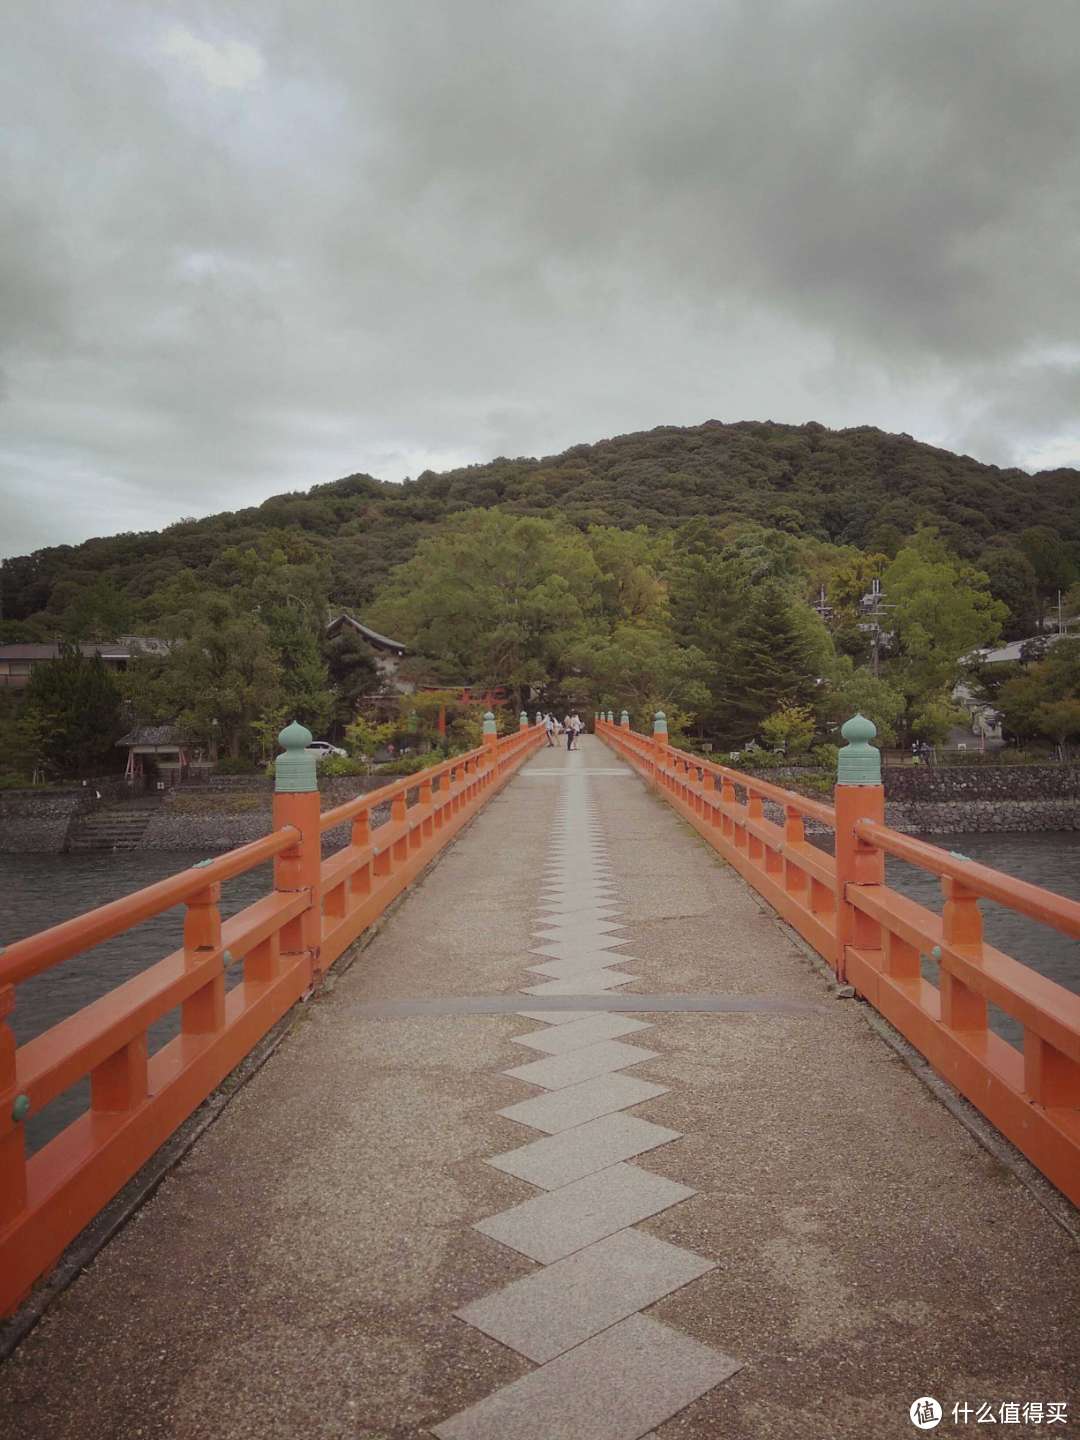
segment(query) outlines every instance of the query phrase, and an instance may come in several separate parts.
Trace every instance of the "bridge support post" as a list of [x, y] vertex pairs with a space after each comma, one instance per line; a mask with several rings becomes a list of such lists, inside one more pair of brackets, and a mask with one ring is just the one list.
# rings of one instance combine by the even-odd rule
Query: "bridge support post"
[[306, 748], [312, 740], [311, 732], [294, 721], [280, 733], [278, 739], [283, 748], [275, 763], [275, 791], [273, 801], [273, 828], [280, 829], [291, 826], [299, 832], [297, 843], [274, 860], [274, 889], [279, 892], [307, 891], [309, 906], [282, 930], [281, 950], [286, 953], [306, 952], [310, 965], [312, 979], [320, 970], [322, 920], [321, 909], [321, 812], [315, 755]]
[[848, 947], [877, 949], [881, 947], [880, 928], [868, 916], [856, 910], [847, 900], [847, 886], [884, 884], [884, 853], [859, 840], [854, 831], [855, 822], [865, 819], [884, 822], [884, 790], [881, 780], [880, 752], [869, 743], [876, 735], [876, 728], [870, 720], [858, 713], [843, 725], [841, 732], [848, 743], [839, 751], [837, 781], [834, 791], [835, 822], [836, 918], [836, 973], [838, 981], [846, 981]]

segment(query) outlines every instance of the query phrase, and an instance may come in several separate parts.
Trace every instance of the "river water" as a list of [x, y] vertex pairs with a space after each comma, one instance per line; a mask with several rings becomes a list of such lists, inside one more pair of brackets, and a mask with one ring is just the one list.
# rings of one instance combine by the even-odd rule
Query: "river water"
[[[7, 855], [0, 861], [3, 900], [0, 904], [0, 943], [6, 944], [150, 884], [204, 858], [201, 853], [140, 851], [62, 855]], [[17, 1041], [22, 1044], [182, 945], [183, 910], [182, 905], [18, 987], [13, 1023]], [[1080, 900], [1080, 833], [932, 836], [931, 843]], [[1080, 994], [1080, 944], [988, 902], [982, 902], [987, 941], [1066, 987]], [[27, 1122], [28, 1146], [34, 1150], [87, 1107], [90, 1087], [86, 1080]], [[940, 913], [941, 898], [938, 880], [902, 862], [888, 860], [888, 884]], [[223, 885], [222, 916], [229, 916], [271, 888], [269, 864]], [[175, 1011], [153, 1026], [149, 1040], [151, 1054], [179, 1031], [179, 1014]], [[1019, 1025], [995, 1012], [990, 1018], [994, 1028], [1014, 1045], [1021, 1040]], [[236, 966], [228, 977], [234, 984], [241, 976]], [[936, 979], [932, 962], [926, 962], [928, 978]]]

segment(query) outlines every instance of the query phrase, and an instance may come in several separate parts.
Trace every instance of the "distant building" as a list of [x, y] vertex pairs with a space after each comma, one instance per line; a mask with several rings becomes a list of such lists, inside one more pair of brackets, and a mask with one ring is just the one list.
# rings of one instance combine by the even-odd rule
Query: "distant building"
[[[58, 642], [48, 643], [17, 643], [0, 646], [0, 687], [22, 689], [28, 684], [32, 671], [38, 666], [54, 662], [60, 657], [61, 646]], [[107, 670], [124, 671], [132, 657], [142, 654], [166, 654], [170, 643], [156, 637], [124, 636], [117, 641], [84, 643], [79, 648], [86, 657], [100, 656]]]
[[1063, 639], [1076, 637], [1061, 633], [1042, 633], [1044, 634], [1013, 641], [997, 647], [987, 647], [975, 651], [964, 657], [965, 661], [990, 665], [1019, 662], [1025, 658], [1021, 652], [1028, 646], [1049, 646]]
[[[997, 748], [1004, 744], [1001, 713], [989, 703], [978, 698], [964, 679], [953, 687], [952, 698], [969, 716], [971, 732], [980, 739], [980, 748]], [[990, 666], [1023, 663], [1042, 650], [1062, 639], [1069, 638], [1065, 633], [1045, 633], [1040, 635], [1012, 641], [1000, 646], [981, 648], [962, 657], [964, 663]]]
[[376, 667], [383, 680], [384, 690], [375, 699], [414, 692], [416, 687], [413, 682], [399, 677], [400, 660], [407, 654], [406, 646], [402, 643], [380, 634], [348, 614], [343, 612], [330, 620], [325, 632], [332, 637], [349, 628], [359, 635], [372, 649]]

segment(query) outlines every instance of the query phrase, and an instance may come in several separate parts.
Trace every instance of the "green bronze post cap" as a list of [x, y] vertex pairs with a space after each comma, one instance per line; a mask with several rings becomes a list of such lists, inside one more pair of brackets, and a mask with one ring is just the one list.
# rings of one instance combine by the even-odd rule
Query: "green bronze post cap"
[[869, 743], [877, 734], [876, 726], [866, 717], [856, 713], [841, 728], [841, 734], [849, 743], [839, 751], [837, 766], [837, 784], [879, 785], [881, 781], [881, 765], [880, 752]]
[[629, 725], [629, 711], [624, 707], [621, 712], [620, 723], [624, 725]]
[[318, 790], [316, 760], [315, 754], [307, 749], [312, 740], [311, 732], [305, 727], [294, 721], [280, 732], [278, 740], [284, 751], [275, 761], [275, 791], [279, 793], [312, 793]]
[[667, 722], [665, 712], [660, 710], [655, 713], [653, 729], [655, 733], [667, 733]]
[[483, 719], [483, 735], [496, 734], [496, 725], [494, 713], [490, 710], [485, 712]]
[[526, 711], [522, 710], [519, 716], [519, 724], [524, 725], [528, 725], [528, 717]]
[[12, 1106], [12, 1119], [16, 1122], [22, 1121], [30, 1111], [31, 1105], [29, 1097], [25, 1094], [20, 1094], [15, 1099]]

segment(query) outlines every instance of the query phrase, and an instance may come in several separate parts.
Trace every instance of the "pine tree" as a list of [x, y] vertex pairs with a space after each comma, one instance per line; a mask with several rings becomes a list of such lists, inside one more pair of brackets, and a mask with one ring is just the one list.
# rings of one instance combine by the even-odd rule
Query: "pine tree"
[[87, 657], [74, 645], [63, 645], [58, 660], [34, 667], [25, 694], [26, 707], [36, 720], [41, 738], [42, 760], [60, 774], [90, 774], [115, 760], [115, 743], [121, 732], [121, 697], [118, 687], [98, 655]]
[[817, 682], [805, 629], [798, 625], [789, 593], [777, 582], [769, 581], [752, 589], [747, 598], [747, 607], [717, 683], [720, 694], [717, 721], [723, 738], [745, 743], [755, 735], [762, 720], [781, 706], [811, 704], [816, 696]]

